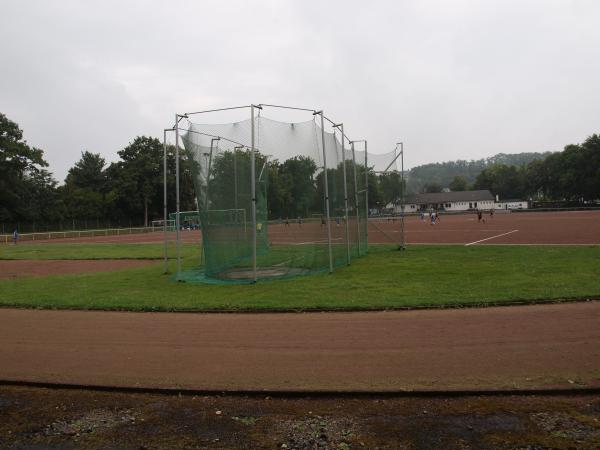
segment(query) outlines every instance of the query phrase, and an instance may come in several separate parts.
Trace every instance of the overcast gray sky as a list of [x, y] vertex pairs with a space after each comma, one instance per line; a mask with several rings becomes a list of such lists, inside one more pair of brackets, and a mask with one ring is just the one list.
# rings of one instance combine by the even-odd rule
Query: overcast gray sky
[[396, 141], [404, 140], [407, 166], [456, 159], [475, 159], [499, 153], [560, 150], [564, 145], [583, 141], [589, 134], [600, 133], [600, 0], [351, 1], [67, 1], [3, 0], [0, 5], [0, 111], [19, 124], [30, 144], [43, 148], [52, 170], [61, 182], [83, 149], [102, 154], [109, 161], [138, 134], [162, 137], [162, 129], [173, 123], [173, 113], [261, 102], [321, 108], [334, 120], [343, 121], [348, 135], [353, 139], [368, 138], [370, 151], [381, 153], [392, 150]]

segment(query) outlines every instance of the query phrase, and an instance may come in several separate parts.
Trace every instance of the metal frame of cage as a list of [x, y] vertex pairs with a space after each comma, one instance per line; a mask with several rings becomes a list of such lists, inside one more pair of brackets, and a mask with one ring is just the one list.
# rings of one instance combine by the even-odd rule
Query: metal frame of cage
[[[164, 129], [163, 138], [163, 158], [164, 198], [163, 207], [165, 221], [167, 216], [167, 132], [175, 132], [175, 153], [176, 225], [176, 246], [177, 268], [176, 278], [178, 279], [181, 272], [181, 249], [179, 216], [180, 218], [180, 198], [179, 141], [180, 121], [192, 115], [249, 108], [251, 117], [251, 187], [252, 209], [253, 241], [252, 264], [253, 282], [257, 282], [257, 259], [256, 210], [255, 155], [256, 151], [255, 142], [255, 109], [261, 110], [265, 107], [311, 112], [313, 116], [320, 116], [321, 140], [323, 155], [325, 210], [327, 221], [327, 231], [329, 262], [329, 273], [333, 272], [332, 242], [330, 224], [330, 208], [328, 187], [324, 124], [326, 120], [334, 129], [338, 129], [341, 137], [342, 157], [344, 164], [343, 178], [344, 188], [344, 200], [345, 216], [348, 217], [348, 199], [346, 173], [345, 167], [346, 141], [350, 146], [354, 171], [354, 190], [355, 196], [359, 195], [357, 187], [356, 171], [355, 144], [362, 143], [364, 147], [365, 157], [365, 187], [364, 191], [365, 201], [365, 219], [368, 227], [368, 161], [367, 140], [351, 140], [344, 132], [344, 123], [337, 123], [325, 116], [323, 110], [260, 103], [255, 104], [190, 112], [175, 115], [175, 124], [170, 128]], [[166, 222], [164, 228], [164, 273], [168, 273], [168, 240]], [[351, 263], [349, 221], [345, 220], [347, 265]], [[212, 138], [211, 147], [213, 141], [226, 138], [200, 133]], [[226, 139], [245, 148], [246, 146]], [[357, 205], [359, 200], [354, 198]], [[368, 245], [368, 235], [366, 245]]]

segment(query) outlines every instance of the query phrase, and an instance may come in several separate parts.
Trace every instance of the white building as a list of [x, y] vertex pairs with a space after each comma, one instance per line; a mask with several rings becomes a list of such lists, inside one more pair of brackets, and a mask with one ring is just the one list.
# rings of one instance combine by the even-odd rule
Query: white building
[[[431, 209], [442, 211], [490, 210], [496, 208], [494, 198], [489, 190], [476, 190], [474, 191], [464, 191], [418, 194], [407, 197], [405, 203], [405, 212], [409, 213], [421, 211], [427, 211]], [[396, 205], [393, 210], [398, 214], [401, 210], [401, 205]]]
[[503, 200], [505, 201], [495, 202], [495, 209], [500, 210], [509, 210], [524, 209], [528, 209], [528, 202], [520, 200]]

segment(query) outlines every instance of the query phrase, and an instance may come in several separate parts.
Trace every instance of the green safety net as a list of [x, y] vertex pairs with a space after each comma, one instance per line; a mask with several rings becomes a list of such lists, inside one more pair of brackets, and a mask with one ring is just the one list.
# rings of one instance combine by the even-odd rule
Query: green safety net
[[[279, 122], [257, 114], [255, 119], [226, 124], [206, 124], [188, 123], [182, 138], [191, 166], [199, 211], [180, 213], [180, 226], [199, 224], [202, 234], [202, 265], [186, 269], [178, 275], [179, 281], [217, 283], [249, 283], [258, 280], [293, 277], [321, 272], [348, 264], [355, 258], [367, 252], [367, 189], [365, 177], [365, 151], [351, 148], [347, 142], [343, 150], [339, 129], [322, 130], [316, 120], [296, 123]], [[393, 160], [392, 154], [374, 156], [374, 164], [387, 165]], [[256, 217], [254, 221], [252, 209], [252, 178], [255, 186]], [[325, 196], [325, 174], [330, 197]], [[329, 221], [327, 221], [327, 204], [329, 204]]]

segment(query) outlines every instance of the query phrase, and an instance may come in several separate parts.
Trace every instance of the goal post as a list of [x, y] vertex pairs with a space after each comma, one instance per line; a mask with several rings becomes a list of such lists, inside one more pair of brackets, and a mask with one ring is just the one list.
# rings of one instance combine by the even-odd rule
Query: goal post
[[167, 231], [175, 231], [175, 220], [165, 220], [167, 221], [160, 219], [162, 220], [153, 220], [151, 223], [151, 228], [152, 232], [160, 231], [164, 231], [164, 226], [166, 221], [166, 225]]

